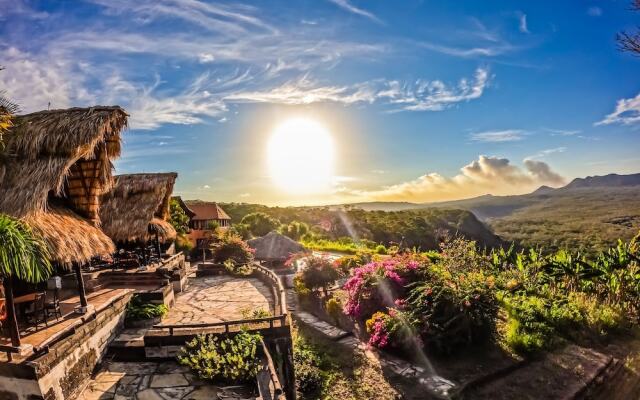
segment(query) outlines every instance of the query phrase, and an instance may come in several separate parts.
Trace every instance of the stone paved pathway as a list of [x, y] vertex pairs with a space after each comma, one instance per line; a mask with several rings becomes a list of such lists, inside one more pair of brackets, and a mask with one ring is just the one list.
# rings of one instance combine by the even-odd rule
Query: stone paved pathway
[[151, 362], [105, 362], [78, 399], [83, 400], [201, 400], [230, 400], [255, 399], [256, 395], [251, 388], [243, 386], [227, 386], [215, 385], [197, 378], [189, 369], [174, 362], [155, 363]]
[[187, 289], [177, 296], [175, 305], [161, 322], [165, 324], [196, 323], [211, 323], [242, 319], [242, 310], [250, 311], [261, 309], [273, 313], [273, 307], [274, 301], [271, 289], [259, 280], [255, 278], [237, 278], [223, 275], [199, 278], [190, 278]]

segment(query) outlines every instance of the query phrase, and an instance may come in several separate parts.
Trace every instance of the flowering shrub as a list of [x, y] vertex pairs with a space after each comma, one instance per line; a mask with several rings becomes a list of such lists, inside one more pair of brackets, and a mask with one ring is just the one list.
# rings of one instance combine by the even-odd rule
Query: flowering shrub
[[241, 266], [249, 264], [253, 261], [254, 254], [254, 250], [249, 247], [247, 243], [238, 236], [232, 235], [225, 235], [219, 242], [212, 244], [211, 249], [214, 263], [224, 263], [230, 260], [233, 264]]
[[369, 342], [370, 345], [380, 348], [384, 348], [388, 345], [389, 341], [390, 332], [392, 328], [392, 323], [391, 318], [388, 314], [381, 312], [375, 312], [371, 318], [367, 320], [365, 325], [367, 331], [370, 335]]
[[311, 256], [306, 259], [306, 266], [298, 274], [301, 280], [307, 288], [314, 289], [322, 288], [326, 297], [328, 287], [335, 283], [340, 276], [340, 272], [328, 258]]
[[405, 294], [405, 284], [415, 281], [424, 270], [428, 262], [427, 258], [417, 254], [410, 254], [395, 257], [381, 261], [374, 261], [353, 270], [353, 276], [345, 283], [344, 288], [348, 293], [348, 298], [344, 310], [347, 315], [360, 319], [364, 319], [376, 312], [395, 306], [394, 302]]
[[448, 352], [457, 347], [466, 345], [486, 339], [495, 329], [495, 320], [498, 308], [498, 304], [494, 294], [495, 281], [493, 276], [481, 272], [460, 272], [452, 273], [441, 266], [436, 264], [431, 270], [427, 279], [410, 285], [411, 289], [407, 297], [405, 304], [407, 319], [417, 332], [425, 344], [439, 351]]

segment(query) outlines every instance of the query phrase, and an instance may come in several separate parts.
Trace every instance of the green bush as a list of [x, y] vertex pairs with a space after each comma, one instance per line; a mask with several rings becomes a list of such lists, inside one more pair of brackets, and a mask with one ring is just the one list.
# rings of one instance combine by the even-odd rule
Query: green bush
[[224, 235], [219, 241], [211, 245], [212, 258], [215, 263], [224, 263], [230, 260], [236, 265], [240, 266], [249, 264], [254, 260], [253, 255], [254, 251], [248, 245], [248, 244], [239, 237], [234, 235]]
[[330, 316], [335, 320], [333, 321], [338, 321], [339, 319], [343, 314], [343, 308], [344, 306], [336, 299], [332, 297], [326, 303], [325, 307], [328, 314]]
[[230, 338], [222, 339], [215, 335], [201, 334], [186, 344], [178, 356], [179, 363], [189, 367], [203, 379], [217, 379], [232, 383], [248, 382], [255, 378], [261, 365], [257, 352], [262, 337], [258, 334], [252, 334], [244, 331]]
[[243, 318], [244, 319], [253, 319], [266, 318], [272, 316], [271, 312], [262, 308], [258, 308], [252, 310], [248, 308], [241, 308], [240, 311]]
[[144, 320], [159, 317], [161, 318], [165, 316], [168, 311], [167, 306], [163, 304], [143, 303], [139, 296], [134, 296], [127, 306], [126, 310], [126, 314], [125, 318], [129, 320]]
[[304, 394], [308, 394], [316, 392], [322, 387], [323, 379], [323, 372], [320, 368], [322, 361], [319, 355], [312, 351], [312, 348], [298, 335], [294, 335], [294, 341], [293, 360], [294, 360], [296, 383], [297, 390]]
[[239, 276], [246, 276], [251, 275], [253, 270], [251, 266], [246, 264], [238, 264], [231, 259], [228, 259], [223, 263], [225, 267], [226, 271], [232, 275]]

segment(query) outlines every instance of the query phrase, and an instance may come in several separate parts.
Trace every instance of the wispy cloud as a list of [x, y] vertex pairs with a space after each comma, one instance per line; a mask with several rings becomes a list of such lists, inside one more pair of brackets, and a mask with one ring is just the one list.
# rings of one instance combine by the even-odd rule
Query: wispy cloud
[[532, 159], [543, 158], [546, 156], [557, 153], [563, 153], [568, 149], [565, 147], [555, 147], [557, 148], [544, 149], [533, 155], [528, 157], [527, 159]]
[[527, 16], [526, 14], [522, 12], [517, 12], [517, 16], [519, 20], [519, 31], [522, 33], [530, 33], [527, 22]]
[[602, 9], [600, 7], [596, 6], [592, 6], [587, 9], [587, 14], [594, 17], [598, 17], [602, 15], [603, 13]]
[[330, 2], [335, 4], [341, 8], [351, 13], [359, 15], [367, 18], [378, 23], [383, 23], [380, 19], [372, 13], [365, 10], [357, 7], [350, 3], [349, 0], [329, 0]]
[[625, 125], [632, 125], [640, 122], [640, 93], [635, 98], [623, 99], [618, 100], [614, 111], [601, 120], [594, 125], [622, 124]]
[[355, 199], [361, 199], [388, 201], [409, 201], [420, 202], [443, 201], [471, 197], [490, 193], [496, 195], [516, 194], [528, 192], [543, 184], [557, 186], [561, 185], [566, 181], [563, 177], [551, 169], [549, 165], [542, 161], [528, 159], [524, 160], [522, 167], [511, 164], [510, 159], [480, 155], [478, 159], [461, 168], [460, 173], [450, 178], [445, 177], [437, 173], [428, 173], [416, 179], [383, 188], [379, 190], [350, 190], [343, 187], [340, 191], [342, 195]]
[[549, 132], [553, 136], [574, 136], [579, 134], [582, 132], [579, 130], [566, 130], [558, 129], [544, 128], [545, 131]]
[[[454, 29], [444, 38], [439, 35], [437, 39], [431, 40], [424, 39], [417, 42], [417, 45], [428, 50], [456, 57], [465, 58], [491, 58], [520, 50], [522, 46], [516, 46], [506, 39], [503, 36], [496, 28], [490, 29], [478, 19], [470, 18], [470, 27], [462, 29]], [[522, 28], [522, 20], [519, 20], [520, 24], [520, 28]], [[519, 16], [525, 14], [520, 13], [515, 15]], [[524, 28], [526, 28], [526, 17]]]
[[333, 102], [348, 105], [359, 103], [368, 103], [381, 102], [391, 106], [393, 111], [438, 111], [443, 110], [457, 103], [469, 101], [481, 97], [489, 82], [489, 71], [480, 67], [476, 72], [473, 80], [461, 79], [457, 85], [448, 85], [438, 80], [419, 80], [411, 84], [397, 81], [379, 80], [368, 81], [347, 86], [324, 86], [306, 77], [287, 82], [280, 86], [267, 90], [233, 93], [224, 98], [227, 102], [262, 102], [286, 104], [308, 104], [322, 102]]
[[516, 129], [510, 129], [508, 130], [487, 131], [471, 133], [469, 136], [471, 140], [475, 141], [484, 142], [506, 142], [519, 141], [523, 139], [527, 135], [527, 131]]

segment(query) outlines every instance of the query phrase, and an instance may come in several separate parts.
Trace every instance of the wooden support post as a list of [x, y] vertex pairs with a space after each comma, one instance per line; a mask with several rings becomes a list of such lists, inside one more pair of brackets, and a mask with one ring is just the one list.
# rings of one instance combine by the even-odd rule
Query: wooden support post
[[88, 306], [83, 278], [80, 264], [78, 263], [74, 263], [74, 268], [76, 276], [77, 283], [80, 300], [80, 303], [81, 307], [86, 307]]
[[20, 336], [16, 316], [14, 300], [13, 295], [13, 277], [4, 277], [3, 282], [6, 304], [5, 304], [7, 315], [7, 320], [9, 331], [11, 338], [12, 346], [19, 347], [21, 344]]
[[161, 246], [160, 247], [159, 235], [156, 228], [155, 235], [155, 242], [156, 248], [158, 255], [159, 258], [162, 259]]

